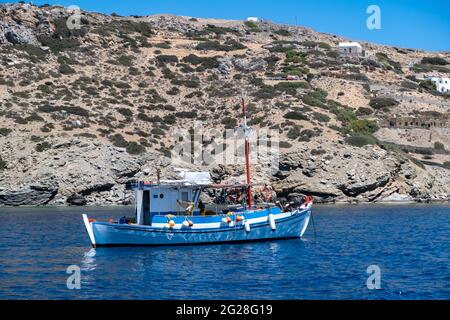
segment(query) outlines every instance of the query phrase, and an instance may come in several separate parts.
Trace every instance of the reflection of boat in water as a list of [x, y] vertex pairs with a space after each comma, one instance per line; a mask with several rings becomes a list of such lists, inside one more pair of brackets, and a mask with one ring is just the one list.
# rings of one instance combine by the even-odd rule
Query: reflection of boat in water
[[[245, 145], [247, 183], [238, 185], [220, 185], [208, 183], [199, 184], [188, 180], [157, 182], [138, 181], [131, 183], [129, 187], [134, 191], [136, 212], [134, 219], [121, 219], [117, 222], [98, 222], [83, 215], [83, 219], [91, 241], [94, 247], [107, 246], [179, 245], [221, 243], [297, 238], [301, 237], [307, 228], [311, 213], [312, 197], [306, 197], [303, 203], [288, 207], [268, 202], [253, 204], [252, 187], [250, 180], [249, 140], [246, 134]], [[229, 200], [242, 201], [240, 205], [228, 205], [207, 210], [200, 198], [201, 193], [208, 189], [221, 190], [229, 194]], [[244, 131], [248, 133], [244, 106]], [[229, 190], [238, 190], [238, 195], [232, 196]], [[266, 200], [272, 200], [270, 195]]]

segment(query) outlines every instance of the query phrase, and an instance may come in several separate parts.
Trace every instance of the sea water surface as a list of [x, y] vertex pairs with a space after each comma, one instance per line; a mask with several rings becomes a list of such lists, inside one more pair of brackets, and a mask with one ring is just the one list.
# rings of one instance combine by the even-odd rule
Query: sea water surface
[[[73, 208], [0, 208], [0, 299], [450, 299], [450, 204], [401, 204], [389, 205], [317, 206], [313, 208], [315, 232], [311, 222], [303, 239], [255, 243], [172, 247], [114, 248], [92, 249], [81, 218], [81, 212], [99, 220], [132, 215], [132, 207]], [[67, 268], [73, 264], [81, 268], [81, 288], [72, 290], [67, 288]], [[381, 273], [380, 289], [369, 290], [367, 286], [367, 267], [377, 265]]]

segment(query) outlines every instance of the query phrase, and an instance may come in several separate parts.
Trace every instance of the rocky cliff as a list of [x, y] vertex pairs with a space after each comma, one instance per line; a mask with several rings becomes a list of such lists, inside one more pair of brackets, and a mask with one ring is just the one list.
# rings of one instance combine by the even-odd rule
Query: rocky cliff
[[[134, 179], [154, 180], [158, 169], [164, 178], [176, 178], [176, 167], [170, 159], [170, 152], [178, 143], [171, 132], [173, 128], [190, 128], [199, 120], [204, 127], [222, 132], [240, 124], [240, 96], [245, 95], [253, 129], [275, 129], [280, 138], [279, 168], [271, 171], [258, 163], [252, 169], [256, 181], [271, 182], [279, 196], [291, 198], [308, 193], [323, 201], [354, 202], [450, 200], [450, 142], [448, 124], [449, 96], [441, 93], [424, 77], [430, 74], [444, 76], [450, 74], [449, 53], [435, 53], [363, 43], [366, 56], [341, 56], [336, 48], [343, 38], [314, 31], [306, 28], [280, 25], [269, 22], [246, 22], [163, 15], [139, 17], [119, 17], [87, 12], [75, 12], [62, 7], [24, 4], [1, 4], [0, 9], [0, 205], [88, 204], [92, 205], [125, 204], [131, 201], [131, 195], [124, 191], [124, 183]], [[209, 170], [218, 182], [243, 181], [243, 165], [223, 166], [217, 163], [203, 166], [186, 164], [185, 168], [193, 170]], [[390, 120], [401, 116], [429, 121], [405, 123]], [[67, 24], [68, 19], [78, 23], [76, 29]]]

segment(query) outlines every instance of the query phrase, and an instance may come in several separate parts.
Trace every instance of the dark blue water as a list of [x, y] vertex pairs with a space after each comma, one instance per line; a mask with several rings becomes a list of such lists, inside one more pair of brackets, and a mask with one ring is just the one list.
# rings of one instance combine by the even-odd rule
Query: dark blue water
[[[145, 248], [111, 248], [91, 249], [81, 218], [82, 211], [100, 220], [131, 213], [132, 208], [0, 208], [0, 299], [450, 299], [450, 205], [403, 205], [316, 206], [313, 211], [317, 236], [315, 240], [311, 223], [303, 240], [291, 240], [247, 244]], [[69, 290], [66, 285], [66, 267], [77, 264], [81, 269], [81, 290]], [[367, 268], [371, 265], [379, 265], [381, 272], [381, 290], [367, 289]]]

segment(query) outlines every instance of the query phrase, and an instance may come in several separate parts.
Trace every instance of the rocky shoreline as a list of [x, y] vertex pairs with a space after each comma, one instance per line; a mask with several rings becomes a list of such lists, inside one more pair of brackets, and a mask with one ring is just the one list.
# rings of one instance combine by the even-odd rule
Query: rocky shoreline
[[[437, 54], [364, 43], [364, 48], [374, 54], [367, 57], [342, 57], [336, 48], [343, 38], [320, 33], [303, 27], [285, 26], [267, 22], [251, 24], [245, 21], [231, 21], [162, 15], [142, 17], [119, 17], [81, 11], [81, 30], [70, 30], [65, 23], [72, 13], [60, 6], [20, 4], [0, 4], [0, 206], [86, 205], [93, 206], [123, 205], [133, 203], [132, 193], [123, 191], [130, 180], [155, 180], [159, 170], [163, 179], [177, 179], [177, 170], [209, 171], [215, 183], [241, 183], [245, 182], [243, 165], [175, 166], [167, 155], [178, 146], [172, 130], [179, 128], [191, 131], [193, 122], [201, 122], [205, 131], [211, 130], [223, 136], [226, 130], [238, 127], [241, 118], [240, 93], [245, 87], [251, 124], [254, 130], [272, 130], [279, 135], [279, 162], [276, 171], [256, 162], [252, 164], [253, 182], [271, 184], [278, 197], [290, 202], [308, 194], [318, 203], [444, 202], [450, 201], [449, 140], [444, 130], [380, 128], [387, 120], [401, 113], [433, 115], [438, 118], [448, 114], [448, 97], [433, 91], [418, 80], [420, 71], [411, 76], [410, 61], [434, 61]], [[213, 143], [213, 137], [205, 137], [200, 143], [203, 147]], [[439, 61], [450, 64], [450, 57], [443, 54]], [[436, 66], [423, 63], [422, 67], [433, 70]]]

